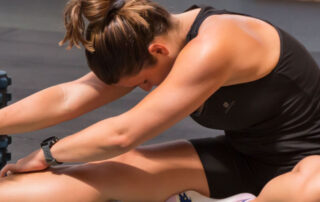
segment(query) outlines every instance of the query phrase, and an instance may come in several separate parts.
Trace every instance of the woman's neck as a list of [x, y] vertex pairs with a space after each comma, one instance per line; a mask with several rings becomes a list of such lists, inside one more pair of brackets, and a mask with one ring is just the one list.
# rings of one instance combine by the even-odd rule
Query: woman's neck
[[171, 16], [173, 21], [174, 27], [172, 31], [172, 34], [177, 41], [178, 38], [178, 41], [182, 47], [185, 45], [186, 41], [187, 34], [188, 34], [198, 14], [199, 14], [200, 8], [198, 9], [196, 9], [182, 13], [178, 14], [174, 14]]
[[197, 9], [179, 14], [172, 14], [171, 17], [172, 22], [173, 26], [165, 35], [160, 36], [160, 40], [162, 41], [166, 41], [167, 46], [170, 47], [170, 48], [173, 53], [173, 57], [176, 57], [186, 44], [186, 39], [187, 35], [190, 30], [193, 23], [200, 10], [201, 9]]

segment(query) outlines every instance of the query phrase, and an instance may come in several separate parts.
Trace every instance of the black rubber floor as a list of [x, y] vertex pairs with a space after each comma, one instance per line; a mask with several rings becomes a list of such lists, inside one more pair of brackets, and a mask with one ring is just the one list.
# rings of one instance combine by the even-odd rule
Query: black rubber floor
[[[35, 92], [53, 85], [75, 79], [87, 73], [88, 70], [82, 50], [67, 51], [57, 45], [58, 41], [63, 38], [62, 10], [66, 0], [23, 0], [0, 0], [0, 69], [5, 70], [13, 81], [13, 85], [8, 88], [13, 95], [13, 103]], [[291, 33], [306, 45], [316, 59], [320, 64], [320, 26], [319, 22], [320, 16], [320, 4], [312, 3], [300, 3], [288, 1], [237, 0], [182, 0], [157, 0], [172, 12], [179, 12], [194, 4], [209, 4], [218, 8], [224, 8], [230, 10], [247, 13], [266, 19], [278, 25]], [[124, 112], [137, 103], [146, 94], [141, 90], [137, 89], [132, 93], [116, 102], [71, 121], [46, 129], [30, 133], [21, 134], [13, 136], [13, 143], [9, 147], [13, 162], [39, 148], [39, 144], [42, 139], [54, 135], [61, 137], [70, 135], [102, 119]], [[198, 125], [189, 118], [187, 118], [153, 140], [146, 143], [149, 144], [183, 138], [200, 137], [222, 134], [222, 131], [206, 129]]]

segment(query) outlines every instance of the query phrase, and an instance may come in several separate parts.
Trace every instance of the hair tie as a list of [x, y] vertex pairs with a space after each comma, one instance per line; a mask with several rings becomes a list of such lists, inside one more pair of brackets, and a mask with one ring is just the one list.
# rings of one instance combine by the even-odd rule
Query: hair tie
[[115, 0], [115, 1], [111, 6], [108, 11], [107, 15], [107, 19], [117, 12], [119, 10], [125, 5], [126, 1], [127, 0]]

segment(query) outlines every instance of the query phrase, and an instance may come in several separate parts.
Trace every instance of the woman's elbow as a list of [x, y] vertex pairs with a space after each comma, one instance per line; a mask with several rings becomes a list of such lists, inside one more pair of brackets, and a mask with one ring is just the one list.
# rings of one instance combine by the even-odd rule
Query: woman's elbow
[[117, 144], [116, 144], [118, 148], [122, 151], [123, 151], [123, 153], [128, 151], [134, 148], [135, 146], [135, 141], [131, 138], [130, 137], [128, 134], [121, 134], [123, 135], [119, 135], [117, 139]]
[[298, 173], [301, 177], [302, 181], [301, 190], [301, 194], [300, 192], [299, 196], [301, 199], [301, 201], [309, 202], [313, 202], [320, 201], [320, 156], [318, 155], [312, 155], [314, 156], [309, 156], [300, 161], [297, 165], [293, 170], [294, 173]]
[[131, 136], [130, 128], [121, 124], [118, 123], [120, 122], [114, 122], [113, 118], [111, 118], [108, 122], [109, 127], [107, 128], [109, 129], [107, 133], [104, 137], [105, 141], [103, 141], [103, 147], [108, 150], [112, 149], [113, 150], [118, 153], [124, 153], [134, 148], [136, 144], [136, 142], [132, 134]]

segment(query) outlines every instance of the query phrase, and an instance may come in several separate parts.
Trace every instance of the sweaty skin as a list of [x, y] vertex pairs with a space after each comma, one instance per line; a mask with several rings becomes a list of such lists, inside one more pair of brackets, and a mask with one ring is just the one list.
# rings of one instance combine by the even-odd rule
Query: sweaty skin
[[316, 156], [310, 156], [305, 158], [298, 163], [292, 171], [279, 176], [271, 180], [263, 189], [257, 198], [252, 202], [316, 202], [320, 202], [320, 156], [318, 155]]
[[[192, 188], [208, 196], [209, 192], [201, 163], [194, 149], [188, 142], [180, 141], [136, 149], [138, 145], [156, 136], [193, 112], [220, 87], [257, 80], [272, 71], [279, 58], [280, 52], [280, 44], [278, 34], [272, 26], [260, 20], [244, 16], [226, 15], [208, 17], [199, 30], [199, 35], [184, 47], [183, 41], [199, 10], [172, 16], [178, 25], [171, 31], [155, 38], [147, 49], [158, 61], [153, 67], [146, 67], [137, 75], [123, 78], [115, 85], [106, 85], [91, 73], [77, 80], [44, 90], [18, 102], [0, 111], [1, 124], [0, 131], [5, 134], [21, 133], [51, 126], [74, 118], [119, 98], [138, 86], [148, 91], [154, 86], [159, 86], [149, 93], [142, 101], [129, 111], [118, 116], [107, 118], [61, 140], [51, 148], [52, 155], [60, 162], [95, 162], [79, 166], [69, 167], [57, 174], [46, 171], [39, 173], [17, 175], [2, 179], [0, 185], [1, 201], [18, 201], [27, 194], [34, 201], [43, 201], [47, 200], [58, 201], [68, 200], [103, 201], [115, 198], [130, 201], [152, 201], [151, 198], [158, 201], [171, 194]], [[282, 176], [269, 183], [257, 200], [274, 201], [278, 200], [289, 201], [286, 190], [279, 191], [276, 199], [269, 199], [287, 180]], [[39, 171], [38, 165], [30, 168], [35, 162], [44, 162], [44, 155], [38, 151], [3, 170], [1, 175], [12, 169], [17, 173], [24, 172], [26, 166], [32, 171]], [[313, 173], [307, 169], [307, 175], [295, 178], [292, 172], [285, 176], [290, 180], [305, 184], [313, 183]], [[41, 187], [42, 195], [35, 189], [28, 190], [30, 184]], [[311, 185], [303, 193], [317, 193]], [[289, 183], [294, 191], [302, 186], [294, 187], [295, 183]], [[72, 191], [77, 196], [71, 196]]]

